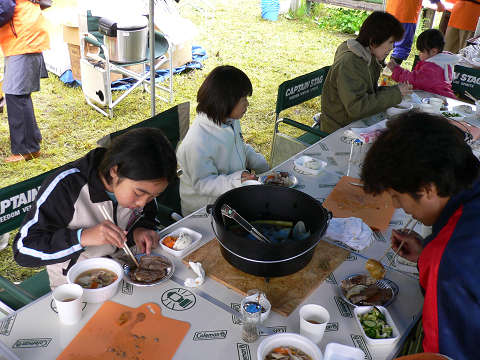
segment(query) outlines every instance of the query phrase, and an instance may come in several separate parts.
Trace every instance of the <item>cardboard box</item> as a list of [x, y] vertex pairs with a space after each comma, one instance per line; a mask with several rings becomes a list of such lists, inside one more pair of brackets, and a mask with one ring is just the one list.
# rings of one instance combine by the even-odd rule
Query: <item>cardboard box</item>
[[[173, 68], [181, 66], [187, 63], [192, 61], [192, 41], [185, 41], [185, 42], [178, 44], [173, 45], [172, 58], [172, 64]], [[168, 69], [169, 65], [168, 61], [159, 67], [162, 69]], [[166, 56], [168, 59], [168, 52]]]
[[68, 43], [66, 44], [71, 44], [79, 46], [80, 42], [79, 27], [75, 27], [63, 24], [63, 36], [64, 42]]
[[[80, 52], [80, 46], [78, 45], [68, 44], [68, 48], [69, 52], [71, 68], [73, 76], [74, 79], [77, 80], [81, 81], [80, 60], [81, 57]], [[111, 82], [118, 80], [123, 78], [122, 74], [111, 71], [110, 76]]]

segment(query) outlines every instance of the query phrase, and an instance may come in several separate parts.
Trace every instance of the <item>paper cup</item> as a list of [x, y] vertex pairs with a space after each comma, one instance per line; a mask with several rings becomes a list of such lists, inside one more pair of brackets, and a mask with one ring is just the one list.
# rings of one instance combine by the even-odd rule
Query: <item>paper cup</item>
[[313, 304], [308, 304], [301, 307], [299, 314], [300, 314], [300, 335], [304, 336], [308, 338], [317, 344], [322, 340], [327, 324], [330, 319], [329, 311], [323, 307], [319, 305]]
[[83, 289], [80, 285], [74, 284], [64, 284], [59, 286], [53, 290], [53, 298], [55, 302], [60, 321], [66, 325], [72, 325], [76, 323], [81, 319], [82, 315], [82, 303]]

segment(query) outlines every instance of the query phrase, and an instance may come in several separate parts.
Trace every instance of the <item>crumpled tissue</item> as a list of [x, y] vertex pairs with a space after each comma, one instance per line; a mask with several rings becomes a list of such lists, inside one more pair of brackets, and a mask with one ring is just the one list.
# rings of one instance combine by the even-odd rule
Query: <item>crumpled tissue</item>
[[324, 236], [333, 240], [337, 240], [354, 249], [360, 251], [371, 245], [373, 240], [372, 231], [368, 225], [364, 223], [362, 219], [354, 217], [348, 218], [332, 218], [330, 221]]
[[185, 279], [184, 284], [185, 286], [190, 287], [197, 287], [201, 286], [204, 282], [205, 278], [205, 272], [200, 262], [194, 262], [190, 261], [189, 264], [190, 268], [194, 271], [197, 276], [195, 279], [191, 278], [189, 278]]
[[365, 143], [373, 143], [381, 132], [385, 130], [386, 126], [387, 119], [386, 119], [368, 127], [362, 128], [352, 128], [344, 132], [344, 135], [353, 139], [357, 139]]

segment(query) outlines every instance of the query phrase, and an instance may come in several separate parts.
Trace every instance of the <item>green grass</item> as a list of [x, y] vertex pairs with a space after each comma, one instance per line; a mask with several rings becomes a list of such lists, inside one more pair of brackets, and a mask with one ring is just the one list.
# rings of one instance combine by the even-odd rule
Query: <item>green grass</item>
[[[207, 74], [218, 65], [229, 64], [238, 67], [247, 73], [253, 84], [253, 93], [248, 111], [242, 120], [245, 140], [268, 158], [271, 144], [277, 91], [279, 85], [284, 81], [317, 69], [332, 63], [335, 50], [340, 43], [350, 36], [319, 29], [318, 25], [307, 16], [280, 16], [278, 21], [272, 22], [261, 19], [260, 1], [256, 0], [210, 0], [215, 6], [213, 17], [205, 19], [199, 12], [187, 6], [182, 8], [182, 14], [197, 25], [200, 35], [193, 41], [207, 50], [208, 57], [204, 63], [204, 68], [174, 76], [175, 97], [173, 103], [167, 103], [157, 100], [155, 109], [160, 112], [184, 101], [189, 101], [191, 105], [191, 121], [195, 117], [196, 93]], [[12, 164], [0, 163], [0, 187], [16, 183], [78, 158], [96, 146], [96, 141], [103, 136], [150, 117], [150, 95], [139, 90], [133, 92], [114, 109], [114, 118], [110, 119], [98, 113], [85, 103], [81, 89], [67, 87], [54, 75], [41, 81], [41, 91], [33, 94], [33, 99], [37, 120], [43, 136], [42, 157], [31, 161]], [[0, 252], [0, 274], [14, 281], [18, 281], [31, 275], [34, 270], [20, 267], [12, 260], [11, 246]], [[319, 100], [312, 100], [303, 107], [286, 113], [295, 119], [310, 124], [312, 116], [320, 110]], [[9, 133], [7, 119], [5, 113], [0, 115], [0, 157], [8, 156], [10, 152]], [[53, 6], [65, 6], [72, 0], [56, 0]]]

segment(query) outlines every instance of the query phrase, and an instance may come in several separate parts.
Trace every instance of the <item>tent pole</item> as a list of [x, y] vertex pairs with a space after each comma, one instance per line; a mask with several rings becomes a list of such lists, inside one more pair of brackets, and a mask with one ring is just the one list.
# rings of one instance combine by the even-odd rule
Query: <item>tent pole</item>
[[151, 114], [152, 118], [156, 114], [155, 107], [155, 39], [154, 16], [154, 0], [149, 0], [149, 31], [150, 37], [149, 35], [150, 47], [150, 78], [151, 86], [150, 90], [151, 98]]

